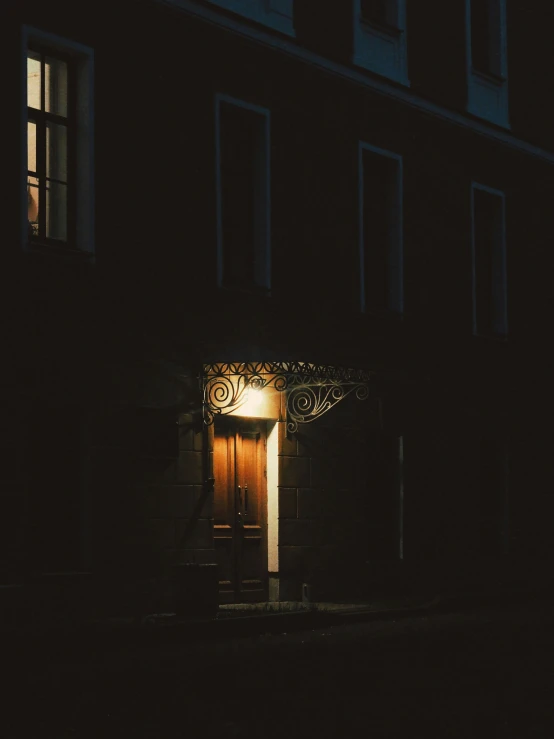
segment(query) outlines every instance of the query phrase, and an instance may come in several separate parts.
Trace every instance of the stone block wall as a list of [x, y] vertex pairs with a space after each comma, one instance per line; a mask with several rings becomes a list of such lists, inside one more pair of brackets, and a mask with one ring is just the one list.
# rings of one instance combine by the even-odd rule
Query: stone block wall
[[174, 565], [189, 563], [205, 564], [214, 562], [212, 531], [213, 511], [213, 492], [204, 482], [203, 444], [205, 431], [199, 417], [162, 411], [125, 408], [96, 418], [91, 467], [94, 496], [94, 569], [110, 589], [115, 601], [126, 600], [143, 599], [133, 607], [147, 611], [171, 608], [170, 600], [172, 569]]
[[319, 600], [333, 600], [359, 597], [365, 589], [371, 521], [368, 517], [368, 496], [378, 497], [385, 492], [378, 489], [382, 476], [375, 465], [368, 464], [370, 450], [379, 425], [377, 407], [369, 401], [357, 408], [354, 398], [345, 401], [312, 424], [301, 425], [295, 433], [287, 436], [285, 423], [279, 423], [279, 572], [281, 600], [300, 600], [303, 582], [312, 585], [312, 598]]
[[[510, 429], [509, 424], [493, 426], [485, 417], [454, 413], [445, 424], [408, 429], [404, 439], [405, 465], [404, 544], [405, 562], [412, 574], [414, 588], [423, 587], [439, 592], [493, 591], [498, 588], [512, 585], [530, 587], [551, 584], [552, 557], [549, 553], [549, 519], [553, 509], [551, 487], [544, 482], [551, 479], [550, 438], [539, 430], [531, 428]], [[504, 452], [507, 465], [504, 491], [482, 477], [480, 462], [483, 442], [493, 442]]]

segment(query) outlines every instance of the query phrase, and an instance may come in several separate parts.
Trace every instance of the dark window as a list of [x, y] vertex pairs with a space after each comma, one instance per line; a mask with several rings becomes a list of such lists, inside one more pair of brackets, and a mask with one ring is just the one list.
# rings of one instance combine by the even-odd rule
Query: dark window
[[74, 116], [71, 91], [71, 67], [69, 60], [44, 50], [31, 50], [27, 56], [27, 157], [28, 161], [27, 184], [28, 208], [28, 228], [29, 238], [34, 241], [64, 243], [71, 241], [72, 221], [70, 214], [72, 207], [71, 176]]
[[387, 0], [361, 0], [361, 18], [371, 23], [385, 24], [391, 21], [388, 14], [388, 4]]
[[0, 499], [2, 503], [2, 515], [0, 519], [0, 577], [4, 583], [19, 579], [22, 574], [24, 559], [27, 553], [27, 542], [23, 535], [27, 518], [25, 487], [25, 468], [23, 462], [25, 423], [25, 416], [21, 408], [11, 403], [6, 392], [0, 417]]
[[504, 335], [506, 331], [505, 274], [503, 228], [503, 204], [500, 196], [478, 189], [473, 189], [474, 225], [474, 328], [479, 335]]
[[262, 114], [222, 101], [220, 108], [220, 150], [221, 228], [223, 275], [223, 285], [248, 288], [257, 287], [268, 287], [265, 271], [268, 248], [267, 235], [268, 202], [266, 146], [266, 118]]
[[479, 466], [478, 547], [481, 556], [500, 556], [503, 552], [507, 511], [507, 485], [506, 456], [505, 451], [500, 444], [491, 440], [482, 440], [479, 449]]
[[471, 0], [471, 45], [472, 65], [474, 69], [486, 73], [499, 75], [501, 71], [500, 64], [500, 18], [498, 4], [498, 0]]
[[400, 477], [402, 473], [400, 466], [398, 437], [381, 435], [372, 438], [366, 459], [369, 475], [367, 495], [365, 506], [368, 528], [368, 558], [382, 560], [396, 560], [400, 554], [400, 539], [402, 535], [400, 487]]
[[398, 246], [397, 218], [399, 218], [397, 189], [398, 167], [397, 161], [364, 149], [362, 162], [363, 170], [363, 226], [364, 286], [364, 306], [367, 311], [380, 311], [394, 308], [397, 296], [393, 281], [397, 279], [397, 274], [392, 268]]
[[31, 547], [35, 560], [30, 566], [37, 571], [48, 572], [77, 570], [81, 567], [82, 497], [82, 444], [81, 439], [82, 419], [79, 409], [69, 407], [44, 409], [36, 414], [37, 422], [30, 430], [31, 435], [30, 456], [27, 465], [30, 471], [29, 510], [32, 529]]

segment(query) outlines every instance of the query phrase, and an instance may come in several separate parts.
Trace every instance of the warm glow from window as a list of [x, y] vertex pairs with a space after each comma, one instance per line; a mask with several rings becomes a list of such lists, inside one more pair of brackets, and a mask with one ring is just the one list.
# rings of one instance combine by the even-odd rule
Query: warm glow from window
[[27, 184], [28, 212], [28, 231], [29, 238], [67, 240], [68, 220], [68, 124], [68, 66], [66, 61], [51, 56], [43, 51], [29, 51], [27, 58], [27, 157], [28, 161]]

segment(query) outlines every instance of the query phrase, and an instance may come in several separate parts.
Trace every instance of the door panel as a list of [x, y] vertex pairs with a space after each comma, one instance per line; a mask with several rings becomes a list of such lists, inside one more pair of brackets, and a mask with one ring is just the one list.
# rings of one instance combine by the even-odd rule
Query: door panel
[[218, 567], [220, 586], [220, 601], [224, 603], [233, 602], [235, 585], [233, 541], [235, 520], [233, 495], [235, 474], [235, 438], [234, 434], [224, 434], [216, 432], [214, 438], [214, 475], [215, 479], [214, 516], [214, 541]]
[[266, 484], [266, 436], [265, 423], [240, 419], [217, 419], [214, 437], [214, 465], [215, 487], [214, 540], [219, 568], [220, 603], [262, 601], [267, 599], [267, 513]]

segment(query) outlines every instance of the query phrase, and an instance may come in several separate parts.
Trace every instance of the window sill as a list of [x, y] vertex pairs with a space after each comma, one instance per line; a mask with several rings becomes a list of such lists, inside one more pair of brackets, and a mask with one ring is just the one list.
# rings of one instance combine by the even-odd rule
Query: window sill
[[231, 295], [246, 295], [252, 297], [271, 297], [271, 289], [259, 286], [253, 286], [227, 285], [224, 284], [219, 287], [221, 293]]
[[90, 262], [94, 261], [94, 253], [89, 252], [65, 245], [48, 242], [33, 241], [24, 243], [24, 252], [30, 255], [51, 259], [59, 259], [78, 262]]
[[487, 121], [504, 129], [510, 130], [509, 119], [508, 80], [504, 77], [489, 74], [470, 68], [468, 73], [467, 106], [467, 112], [479, 119]]
[[474, 333], [472, 336], [475, 341], [482, 343], [482, 342], [504, 344], [508, 343], [508, 335], [498, 335], [490, 334]]
[[377, 319], [386, 321], [391, 322], [402, 322], [404, 319], [404, 313], [395, 310], [389, 309], [382, 309], [378, 310], [369, 308], [361, 312], [361, 315], [371, 319]]
[[472, 67], [471, 70], [472, 75], [492, 85], [500, 87], [507, 82], [507, 77], [490, 72], [482, 70]]
[[[207, 0], [210, 5], [214, 6], [225, 13], [234, 16], [238, 16], [291, 38], [295, 37], [295, 32], [292, 15], [280, 13], [269, 9], [266, 3], [259, 0], [242, 3], [235, 0]], [[177, 4], [175, 0], [169, 0]]]
[[379, 25], [360, 20], [354, 26], [354, 45], [352, 61], [355, 66], [359, 67], [409, 88], [409, 80], [407, 74], [407, 61], [406, 36], [403, 30], [395, 27]]
[[387, 23], [382, 23], [360, 16], [359, 21], [362, 28], [376, 30], [390, 37], [400, 37], [405, 31]]

